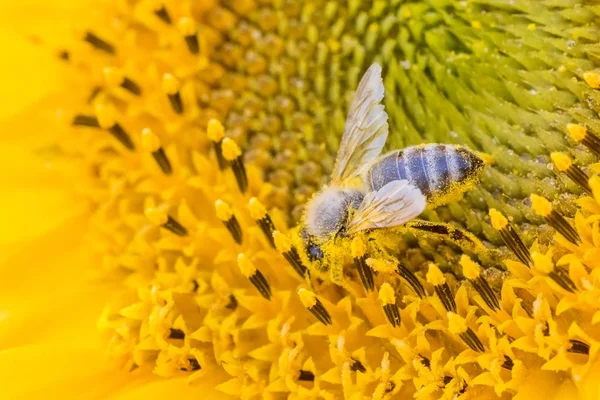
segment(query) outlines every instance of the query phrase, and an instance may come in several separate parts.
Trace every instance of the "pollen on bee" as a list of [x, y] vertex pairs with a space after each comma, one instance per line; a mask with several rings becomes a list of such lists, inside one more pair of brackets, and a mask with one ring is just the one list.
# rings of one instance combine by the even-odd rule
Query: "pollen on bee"
[[328, 311], [327, 311], [322, 303], [313, 292], [309, 290], [304, 288], [300, 288], [297, 293], [303, 305], [324, 325], [332, 325], [332, 319]]
[[238, 264], [240, 271], [255, 287], [265, 299], [270, 300], [271, 296], [271, 290], [270, 286], [268, 282], [260, 270], [258, 270], [252, 262], [249, 257], [242, 253], [240, 253], [237, 258]]
[[531, 207], [536, 214], [544, 218], [547, 223], [566, 239], [577, 246], [581, 242], [581, 238], [577, 232], [567, 221], [562, 215], [552, 208], [552, 204], [546, 199], [533, 193], [530, 197], [531, 201]]
[[535, 252], [532, 255], [535, 269], [544, 275], [546, 275], [565, 290], [574, 293], [578, 289], [565, 270], [555, 265], [550, 256]]
[[141, 140], [142, 148], [146, 151], [150, 152], [158, 165], [164, 174], [168, 175], [172, 173], [172, 169], [171, 164], [163, 148], [160, 143], [158, 136], [152, 132], [149, 128], [143, 128], [141, 135]]
[[393, 288], [388, 283], [384, 283], [379, 290], [378, 298], [382, 304], [384, 312], [388, 320], [392, 326], [396, 327], [400, 325], [401, 321], [398, 307], [396, 304], [396, 297]]
[[194, 55], [200, 53], [200, 47], [198, 38], [196, 25], [192, 19], [187, 17], [183, 17], [178, 22], [178, 27], [181, 33], [184, 37], [184, 39], [189, 50]]
[[447, 316], [449, 325], [448, 328], [450, 332], [459, 336], [468, 347], [477, 352], [484, 352], [485, 349], [482, 343], [473, 330], [467, 326], [466, 320], [456, 313], [454, 312], [447, 312]]
[[491, 208], [489, 212], [491, 223], [494, 229], [498, 230], [502, 239], [507, 247], [512, 251], [519, 260], [521, 262], [527, 266], [531, 266], [531, 259], [529, 251], [516, 231], [509, 222], [507, 218], [494, 208]]
[[492, 310], [496, 311], [500, 310], [500, 304], [496, 295], [487, 281], [481, 273], [482, 271], [482, 267], [476, 263], [468, 256], [463, 254], [460, 260], [460, 264], [462, 267], [463, 274], [469, 281], [485, 302]]
[[456, 304], [451, 290], [447, 283], [445, 278], [443, 274], [436, 264], [430, 263], [429, 265], [429, 269], [426, 276], [427, 281], [434, 286], [434, 289], [437, 295], [440, 299], [446, 311], [456, 312]]
[[239, 188], [242, 193], [245, 193], [248, 185], [248, 180], [241, 150], [235, 141], [230, 138], [224, 138], [222, 141], [222, 152], [223, 156], [230, 164], [235, 176]]
[[132, 151], [136, 149], [129, 135], [116, 120], [116, 112], [112, 106], [102, 104], [98, 103], [95, 108], [97, 118], [100, 127], [107, 130], [120, 142], [129, 150]]
[[215, 208], [216, 214], [218, 219], [222, 221], [236, 243], [241, 244], [243, 240], [243, 235], [241, 227], [238, 220], [233, 213], [232, 209], [227, 203], [220, 199], [215, 202]]
[[597, 155], [600, 155], [600, 138], [593, 133], [588, 131], [588, 129], [584, 126], [576, 124], [567, 124], [567, 132], [573, 141], [584, 144], [590, 150]]
[[275, 229], [274, 224], [265, 207], [256, 197], [252, 197], [249, 201], [248, 206], [251, 216], [255, 221], [269, 242], [272, 248], [276, 248], [275, 243], [273, 236]]
[[276, 248], [284, 257], [300, 277], [304, 277], [306, 273], [307, 269], [303, 264], [297, 251], [287, 236], [276, 230], [274, 230], [272, 235], [274, 243]]
[[555, 152], [551, 154], [551, 158], [558, 171], [565, 173], [570, 179], [584, 189], [587, 193], [591, 194], [591, 190], [589, 186], [588, 181], [589, 177], [580, 168], [573, 164], [571, 159], [566, 155], [562, 153]]
[[173, 75], [169, 73], [165, 73], [162, 78], [162, 90], [167, 96], [172, 109], [178, 114], [182, 114], [184, 110], [182, 99], [180, 92], [180, 83]]
[[351, 241], [351, 254], [353, 258], [354, 264], [359, 274], [362, 284], [366, 291], [372, 291], [374, 288], [374, 284], [373, 273], [367, 262], [366, 246], [363, 239], [357, 236]]

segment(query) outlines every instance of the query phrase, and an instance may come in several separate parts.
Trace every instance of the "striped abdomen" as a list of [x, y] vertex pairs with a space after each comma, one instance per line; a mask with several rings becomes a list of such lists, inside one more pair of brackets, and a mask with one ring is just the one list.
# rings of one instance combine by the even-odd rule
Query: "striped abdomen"
[[393, 180], [407, 180], [419, 188], [424, 195], [430, 200], [438, 200], [452, 192], [462, 192], [467, 188], [463, 183], [472, 182], [479, 174], [483, 166], [483, 162], [477, 155], [466, 148], [452, 145], [432, 144], [414, 146], [399, 150], [395, 150], [384, 155], [375, 161], [367, 173], [366, 180], [370, 190], [377, 190]]

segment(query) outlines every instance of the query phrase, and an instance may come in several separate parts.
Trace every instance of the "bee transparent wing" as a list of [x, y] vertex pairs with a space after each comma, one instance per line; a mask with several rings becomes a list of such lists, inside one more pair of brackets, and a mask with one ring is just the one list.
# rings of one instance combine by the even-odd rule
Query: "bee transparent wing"
[[395, 180], [387, 184], [378, 190], [367, 193], [361, 204], [352, 217], [348, 224], [348, 233], [351, 234], [362, 230], [394, 227], [405, 223], [417, 217], [426, 207], [426, 199], [419, 189], [405, 180]]
[[388, 117], [383, 105], [380, 103], [384, 96], [384, 88], [381, 75], [381, 67], [377, 64], [373, 64], [366, 72], [360, 82], [349, 110], [345, 126], [345, 130], [334, 166], [331, 181], [333, 185], [344, 186], [345, 182], [361, 174], [361, 168], [380, 154], [388, 137]]

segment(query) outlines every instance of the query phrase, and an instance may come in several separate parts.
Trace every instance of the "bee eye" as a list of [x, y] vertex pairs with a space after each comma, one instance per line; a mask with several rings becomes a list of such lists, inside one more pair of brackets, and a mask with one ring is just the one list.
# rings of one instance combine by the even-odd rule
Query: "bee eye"
[[319, 246], [311, 243], [307, 247], [307, 251], [310, 261], [317, 261], [322, 260], [323, 256], [324, 256], [323, 252]]

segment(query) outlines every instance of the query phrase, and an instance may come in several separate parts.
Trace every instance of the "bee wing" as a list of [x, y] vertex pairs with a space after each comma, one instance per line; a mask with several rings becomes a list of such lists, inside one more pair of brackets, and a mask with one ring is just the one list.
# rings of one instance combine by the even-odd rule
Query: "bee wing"
[[360, 82], [347, 116], [344, 133], [333, 169], [331, 183], [337, 186], [343, 186], [346, 181], [359, 175], [361, 167], [365, 167], [367, 163], [377, 157], [381, 152], [385, 144], [388, 133], [388, 117], [381, 102], [384, 96], [384, 88], [381, 75], [381, 67], [377, 64], [373, 64], [366, 72]]
[[356, 211], [349, 222], [347, 228], [349, 234], [355, 233], [362, 230], [379, 228], [394, 227], [405, 223], [417, 217], [426, 207], [426, 199], [419, 189], [405, 180], [395, 180], [387, 184], [378, 190], [367, 193], [360, 206]]

